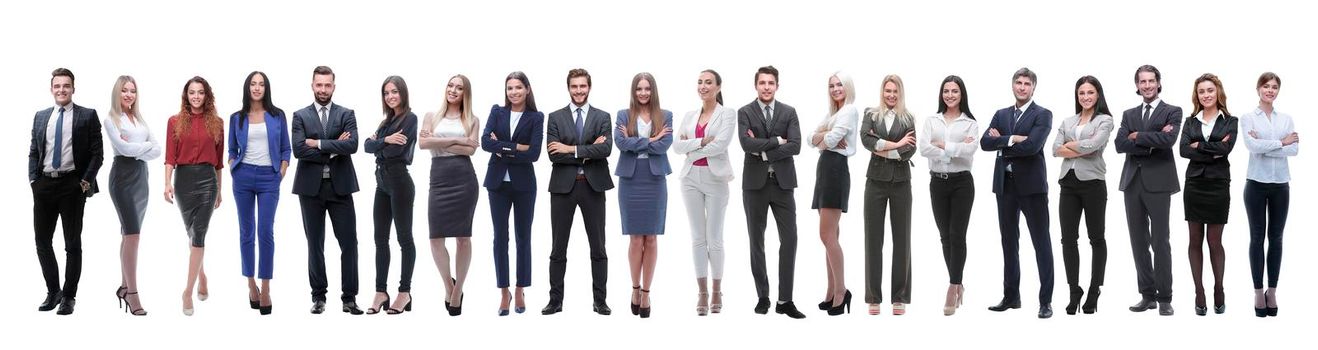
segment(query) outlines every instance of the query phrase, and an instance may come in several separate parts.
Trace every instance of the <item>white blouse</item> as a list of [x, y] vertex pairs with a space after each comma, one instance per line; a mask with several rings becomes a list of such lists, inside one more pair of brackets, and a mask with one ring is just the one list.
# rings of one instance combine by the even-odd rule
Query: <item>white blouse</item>
[[107, 117], [101, 122], [112, 145], [114, 155], [134, 158], [145, 161], [153, 160], [161, 156], [163, 148], [159, 140], [154, 137], [148, 126], [141, 118], [137, 118], [135, 122], [131, 121], [127, 115], [121, 115], [120, 120], [122, 125], [116, 126], [112, 117]]
[[[1283, 146], [1280, 140], [1295, 132], [1293, 121], [1289, 115], [1275, 111], [1269, 118], [1260, 108], [1256, 109], [1240, 118], [1240, 133], [1249, 152], [1247, 179], [1264, 183], [1289, 183], [1291, 178], [1289, 170], [1288, 157], [1298, 156], [1299, 142]], [[1257, 134], [1257, 138], [1251, 135], [1251, 131]]]
[[[951, 173], [971, 170], [975, 154], [979, 146], [978, 141], [979, 135], [977, 121], [963, 113], [949, 124], [941, 112], [926, 118], [917, 139], [918, 147], [920, 154], [928, 159], [930, 171], [941, 173]], [[941, 141], [945, 144], [943, 149], [933, 145], [932, 141]], [[972, 140], [969, 144], [963, 141], [969, 136]]]
[[[855, 154], [859, 146], [859, 132], [858, 127], [859, 117], [859, 113], [855, 106], [851, 104], [843, 105], [836, 113], [824, 118], [815, 130], [828, 130], [823, 139], [823, 143], [828, 149], [819, 152], [831, 151], [848, 157]], [[842, 149], [834, 149], [842, 140], [846, 140], [846, 147]]]
[[[460, 118], [453, 118], [439, 117], [440, 119], [432, 131], [433, 138], [467, 137], [466, 130]], [[444, 157], [455, 156], [456, 154], [450, 153], [441, 148], [435, 148], [430, 150], [432, 157]]]

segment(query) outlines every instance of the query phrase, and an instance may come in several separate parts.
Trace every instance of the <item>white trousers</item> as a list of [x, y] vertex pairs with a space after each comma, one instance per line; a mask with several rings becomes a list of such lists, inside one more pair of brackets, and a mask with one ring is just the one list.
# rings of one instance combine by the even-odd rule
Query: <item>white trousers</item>
[[708, 278], [712, 274], [712, 279], [721, 280], [723, 276], [725, 258], [723, 232], [726, 212], [729, 199], [729, 183], [718, 179], [707, 166], [694, 166], [682, 180], [682, 195], [689, 219], [690, 229], [692, 236], [692, 250], [697, 278]]

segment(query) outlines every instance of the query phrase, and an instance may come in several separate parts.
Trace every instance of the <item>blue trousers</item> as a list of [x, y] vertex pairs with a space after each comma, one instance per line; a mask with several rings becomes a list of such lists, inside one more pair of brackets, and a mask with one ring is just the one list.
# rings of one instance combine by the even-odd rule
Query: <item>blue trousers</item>
[[[259, 166], [248, 164], [238, 164], [233, 170], [233, 194], [238, 215], [240, 246], [242, 262], [242, 274], [246, 277], [256, 277], [260, 279], [271, 279], [273, 274], [274, 234], [273, 229], [276, 210], [279, 198], [280, 183], [282, 179], [279, 173], [270, 166]], [[258, 240], [259, 242], [259, 270], [257, 266]]]
[[514, 229], [516, 249], [516, 287], [527, 287], [531, 285], [531, 228], [534, 216], [534, 207], [536, 195], [536, 191], [518, 191], [513, 189], [511, 183], [505, 183], [499, 189], [489, 190], [489, 202], [494, 229], [493, 249], [495, 262], [497, 288], [506, 288], [510, 286], [509, 269], [509, 231], [508, 218], [511, 210], [514, 215]]

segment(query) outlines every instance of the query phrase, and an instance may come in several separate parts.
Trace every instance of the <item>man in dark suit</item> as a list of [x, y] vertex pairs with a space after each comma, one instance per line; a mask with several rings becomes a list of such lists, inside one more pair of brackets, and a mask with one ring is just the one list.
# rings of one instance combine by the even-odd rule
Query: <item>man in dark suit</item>
[[581, 210], [590, 250], [593, 287], [593, 310], [602, 315], [612, 314], [606, 303], [607, 259], [605, 243], [605, 192], [614, 187], [607, 160], [612, 150], [610, 114], [587, 104], [592, 80], [585, 69], [573, 69], [568, 73], [567, 84], [572, 101], [570, 105], [549, 114], [546, 137], [548, 155], [552, 163], [552, 170], [548, 188], [551, 195], [551, 225], [553, 240], [550, 258], [550, 301], [541, 314], [549, 315], [562, 311], [564, 277], [566, 270], [566, 255], [574, 213], [578, 206]]
[[1045, 159], [1042, 150], [1052, 128], [1052, 112], [1032, 102], [1037, 75], [1027, 68], [1021, 68], [1013, 74], [1013, 91], [1016, 100], [1015, 105], [997, 111], [981, 140], [982, 150], [996, 152], [993, 185], [993, 191], [997, 196], [999, 225], [1002, 242], [1004, 267], [1004, 296], [1000, 303], [988, 308], [993, 311], [1020, 308], [1019, 217], [1024, 214], [1035, 252], [1040, 281], [1038, 318], [1052, 317], [1051, 301], [1054, 282], [1053, 259], [1049, 229], [1048, 190]]
[[[103, 152], [100, 120], [95, 110], [82, 107], [72, 103], [72, 96], [75, 92], [73, 72], [59, 67], [52, 72], [50, 88], [56, 106], [36, 112], [32, 128], [29, 158], [29, 179], [33, 195], [35, 237], [38, 257], [48, 294], [38, 310], [49, 311], [58, 307], [57, 315], [68, 315], [73, 313], [82, 264], [81, 237], [86, 199], [98, 191], [96, 178], [103, 161]], [[67, 264], [63, 289], [60, 287], [58, 262], [53, 249], [53, 238], [57, 221], [62, 221]]]
[[799, 123], [795, 109], [774, 99], [778, 86], [778, 71], [772, 66], [758, 68], [755, 78], [757, 99], [738, 110], [738, 135], [741, 147], [746, 151], [743, 169], [743, 205], [747, 218], [752, 270], [758, 298], [754, 311], [759, 314], [767, 314], [770, 304], [764, 242], [769, 208], [773, 211], [780, 240], [779, 259], [779, 295], [775, 308], [776, 312], [797, 319], [805, 318], [792, 301], [794, 271], [797, 243], [797, 232], [794, 193], [797, 183], [793, 159], [800, 152], [801, 138]]
[[1137, 91], [1144, 103], [1125, 111], [1114, 142], [1118, 153], [1126, 154], [1119, 188], [1124, 194], [1127, 221], [1137, 274], [1137, 281], [1142, 300], [1128, 309], [1138, 313], [1158, 307], [1160, 315], [1169, 316], [1175, 313], [1171, 305], [1172, 293], [1171, 250], [1169, 240], [1169, 218], [1171, 196], [1181, 190], [1173, 153], [1183, 116], [1181, 108], [1160, 101], [1160, 73], [1155, 66], [1145, 65], [1138, 68], [1135, 77]]
[[351, 155], [358, 151], [358, 134], [354, 111], [331, 102], [335, 87], [335, 75], [329, 67], [319, 66], [313, 70], [314, 103], [293, 113], [291, 142], [296, 156], [299, 160], [293, 185], [293, 194], [298, 194], [308, 246], [309, 279], [312, 290], [313, 314], [324, 313], [328, 285], [324, 254], [325, 232], [325, 214], [329, 214], [341, 252], [341, 265], [342, 311], [356, 316], [363, 313], [354, 300], [358, 291], [357, 241], [356, 216], [352, 194], [359, 190]]

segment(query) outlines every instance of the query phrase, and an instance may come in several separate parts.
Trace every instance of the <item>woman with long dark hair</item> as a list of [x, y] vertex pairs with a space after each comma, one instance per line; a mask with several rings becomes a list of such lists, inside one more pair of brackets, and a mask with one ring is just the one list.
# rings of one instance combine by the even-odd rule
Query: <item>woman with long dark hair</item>
[[959, 76], [949, 75], [940, 84], [937, 114], [927, 117], [917, 139], [921, 155], [928, 159], [931, 179], [929, 184], [930, 198], [934, 219], [940, 235], [942, 251], [949, 276], [944, 312], [948, 316], [953, 315], [962, 302], [965, 289], [962, 283], [967, 251], [966, 237], [975, 194], [974, 180], [971, 171], [975, 154], [978, 150], [978, 125], [970, 109], [965, 84]]
[[725, 258], [723, 232], [730, 192], [729, 183], [734, 177], [727, 147], [734, 141], [737, 118], [736, 112], [730, 108], [724, 107], [721, 92], [722, 77], [714, 70], [703, 70], [698, 77], [696, 89], [702, 103], [701, 108], [686, 113], [680, 128], [676, 132], [679, 139], [673, 143], [672, 148], [677, 154], [686, 154], [686, 159], [680, 174], [683, 201], [689, 218], [697, 284], [699, 289], [696, 310], [698, 316], [722, 312], [722, 283]]
[[[240, 248], [242, 261], [242, 273], [248, 280], [250, 308], [259, 310], [260, 314], [267, 315], [272, 312], [269, 287], [273, 274], [274, 235], [274, 219], [279, 199], [281, 182], [289, 163], [291, 152], [288, 123], [283, 111], [273, 104], [269, 82], [265, 73], [256, 70], [248, 75], [244, 83], [242, 109], [232, 114], [229, 123], [229, 158], [230, 170], [234, 179], [233, 193], [238, 216]], [[259, 277], [260, 287], [256, 285]]]
[[[417, 118], [410, 108], [408, 90], [405, 81], [400, 76], [390, 76], [383, 82], [381, 90], [382, 108], [384, 117], [374, 133], [364, 143], [365, 151], [375, 155], [377, 188], [375, 193], [373, 210], [376, 272], [376, 295], [367, 311], [368, 315], [385, 311], [389, 314], [400, 314], [411, 309], [411, 280], [414, 269], [416, 253], [412, 233], [412, 214], [415, 196], [415, 185], [408, 171], [417, 140]], [[397, 239], [402, 253], [398, 295], [392, 305], [387, 291], [390, 260], [389, 236], [391, 224], [396, 229]]]
[[661, 109], [658, 90], [654, 77], [648, 73], [637, 73], [630, 84], [630, 108], [617, 112], [615, 136], [616, 145], [620, 152], [615, 175], [619, 177], [619, 202], [623, 234], [630, 236], [629, 261], [632, 284], [631, 306], [634, 315], [648, 319], [651, 310], [649, 294], [658, 256], [657, 237], [665, 232], [667, 200], [666, 176], [672, 172], [666, 154], [672, 143], [672, 112]]
[[[1254, 306], [1256, 317], [1277, 316], [1276, 290], [1282, 254], [1282, 240], [1290, 202], [1288, 157], [1297, 156], [1299, 149], [1299, 135], [1295, 132], [1292, 118], [1287, 114], [1275, 111], [1274, 104], [1281, 86], [1281, 79], [1275, 73], [1267, 72], [1259, 76], [1256, 87], [1259, 97], [1259, 107], [1241, 118], [1241, 135], [1249, 152], [1249, 161], [1244, 196], [1245, 206], [1250, 229], [1250, 243], [1249, 254], [1255, 297]], [[1267, 290], [1263, 289], [1265, 268], [1267, 275]], [[1264, 244], [1266, 239], [1268, 246], [1265, 253]]]
[[[529, 78], [519, 70], [509, 74], [505, 80], [505, 102], [503, 106], [497, 105], [492, 106], [485, 128], [481, 135], [481, 148], [492, 155], [489, 160], [483, 186], [487, 189], [494, 230], [493, 244], [497, 287], [501, 289], [501, 299], [498, 314], [503, 317], [509, 314], [509, 304], [515, 300], [515, 313], [523, 313], [526, 309], [523, 289], [531, 285], [531, 233], [537, 189], [533, 163], [539, 159], [544, 133], [544, 114], [537, 109]], [[516, 245], [516, 296], [508, 290], [510, 285], [508, 247], [509, 236], [508, 217], [510, 211], [514, 212], [514, 233]]]
[[[1075, 109], [1077, 114], [1062, 121], [1058, 128], [1053, 145], [1053, 156], [1063, 158], [1060, 174], [1059, 214], [1066, 276], [1070, 291], [1068, 304], [1065, 310], [1068, 315], [1074, 315], [1080, 308], [1086, 314], [1096, 313], [1100, 287], [1103, 283], [1107, 252], [1105, 236], [1105, 210], [1107, 202], [1106, 169], [1103, 154], [1115, 125], [1107, 105], [1101, 83], [1094, 76], [1083, 76], [1075, 84]], [[1085, 219], [1087, 234], [1092, 251], [1091, 278], [1087, 295], [1082, 308], [1079, 302], [1086, 291], [1079, 285], [1079, 269], [1080, 265], [1078, 244], [1080, 220], [1082, 213]]]

